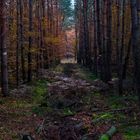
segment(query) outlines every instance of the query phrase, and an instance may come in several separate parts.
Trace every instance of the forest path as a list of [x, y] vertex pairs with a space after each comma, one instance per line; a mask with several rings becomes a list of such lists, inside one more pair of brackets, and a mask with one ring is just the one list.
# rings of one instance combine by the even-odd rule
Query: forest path
[[[113, 126], [114, 126], [121, 131], [120, 124], [124, 122], [124, 127], [130, 121], [134, 124], [139, 116], [138, 112], [133, 110], [134, 106], [131, 109], [130, 106], [135, 105], [135, 99], [133, 100], [128, 98], [120, 99], [120, 97], [111, 94], [110, 87], [97, 78], [88, 70], [79, 66], [78, 64], [72, 63], [59, 64], [55, 69], [45, 70], [42, 71], [41, 79], [33, 82], [29, 85], [23, 85], [18, 88], [11, 91], [11, 97], [7, 98], [1, 98], [0, 103], [0, 140], [19, 140], [19, 134], [30, 134], [37, 140], [98, 140], [100, 136]], [[112, 138], [112, 140], [125, 140], [120, 133], [116, 133]], [[129, 127], [127, 125], [126, 129]]]
[[[41, 131], [43, 135], [42, 136], [49, 140], [54, 140], [52, 139], [59, 140], [98, 140], [101, 135], [107, 132], [111, 128], [113, 124], [111, 122], [114, 116], [107, 112], [110, 109], [104, 97], [109, 90], [109, 86], [101, 81], [102, 80], [97, 79], [95, 75], [94, 75], [86, 69], [81, 67], [74, 63], [66, 63], [66, 61], [54, 69], [56, 70], [48, 72], [49, 71], [44, 72], [43, 78], [47, 79], [49, 81], [48, 88], [48, 94], [43, 102], [41, 106], [44, 107], [48, 107], [48, 112], [46, 112], [45, 119], [43, 123], [43, 127], [41, 126], [42, 130]], [[118, 133], [112, 137], [112, 140], [122, 140], [122, 136]], [[46, 104], [47, 101], [47, 106]]]

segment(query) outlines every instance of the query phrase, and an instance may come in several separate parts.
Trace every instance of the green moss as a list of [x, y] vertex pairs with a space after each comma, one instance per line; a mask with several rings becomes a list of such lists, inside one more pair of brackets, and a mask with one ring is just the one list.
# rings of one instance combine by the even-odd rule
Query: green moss
[[33, 88], [33, 92], [32, 90], [33, 94], [33, 102], [36, 103], [40, 104], [42, 102], [40, 101], [44, 101], [43, 100], [47, 94], [47, 81], [45, 80], [38, 80], [35, 84]]
[[47, 107], [33, 106], [32, 108], [32, 112], [40, 116], [43, 116], [48, 110], [48, 108]]
[[68, 116], [76, 114], [74, 113], [76, 112], [74, 112], [70, 109], [69, 108], [65, 108], [63, 111], [63, 115]]
[[123, 101], [123, 97], [119, 96], [113, 96], [115, 95], [108, 97], [107, 101], [108, 99], [107, 103], [108, 101], [108, 105], [113, 109], [116, 109], [124, 107], [125, 105]]
[[82, 79], [89, 81], [93, 81], [98, 78], [95, 74], [88, 69], [84, 67], [80, 66], [77, 66], [76, 73], [76, 75]]
[[125, 107], [127, 106], [127, 102], [132, 102], [136, 103], [138, 101], [138, 97], [133, 95], [132, 97], [132, 95], [122, 96], [118, 96], [112, 95], [114, 96], [109, 96], [107, 99], [108, 104], [112, 109], [116, 109], [120, 108]]
[[123, 131], [125, 139], [128, 140], [133, 140], [140, 139], [140, 127], [127, 127], [129, 128], [125, 128], [124, 133]]
[[109, 136], [105, 134], [104, 135], [103, 134], [99, 140], [109, 140]]
[[23, 108], [30, 107], [32, 105], [26, 101], [22, 100], [16, 100], [16, 101], [11, 104], [10, 103], [11, 107], [16, 108]]
[[5, 100], [4, 99], [0, 99], [0, 105], [1, 105], [5, 104]]
[[118, 103], [113, 103], [113, 104], [109, 106], [113, 109], [123, 108], [122, 107], [124, 106], [122, 104]]
[[95, 97], [101, 97], [101, 93], [96, 91], [96, 92], [93, 93]]
[[[45, 114], [45, 113], [48, 109], [47, 107], [48, 105], [46, 97], [47, 95], [47, 90], [48, 92], [47, 87], [47, 83], [49, 82], [43, 79], [41, 79], [34, 83], [32, 92], [33, 92], [32, 100], [33, 100], [32, 112], [36, 114], [41, 116]], [[45, 107], [44, 105], [45, 103]]]
[[87, 79], [92, 81], [98, 78], [92, 73], [90, 73], [87, 75]]

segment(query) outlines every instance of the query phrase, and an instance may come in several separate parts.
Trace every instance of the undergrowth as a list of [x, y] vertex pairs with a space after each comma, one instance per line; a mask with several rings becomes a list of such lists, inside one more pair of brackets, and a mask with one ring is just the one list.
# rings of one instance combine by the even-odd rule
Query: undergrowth
[[41, 102], [47, 94], [47, 83], [49, 83], [45, 80], [38, 80], [35, 84], [33, 88], [33, 92], [32, 90], [33, 94], [33, 102], [37, 104], [40, 104]]
[[139, 140], [140, 138], [140, 127], [138, 126], [133, 127], [135, 126], [131, 127], [133, 126], [129, 127], [131, 126], [127, 127], [127, 128], [123, 130], [124, 136], [126, 140]]

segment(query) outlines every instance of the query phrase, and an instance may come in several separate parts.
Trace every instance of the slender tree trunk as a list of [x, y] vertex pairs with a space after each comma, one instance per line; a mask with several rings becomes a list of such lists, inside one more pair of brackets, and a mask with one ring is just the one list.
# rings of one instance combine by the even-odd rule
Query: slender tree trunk
[[0, 0], [0, 46], [1, 52], [0, 50], [1, 54], [1, 84], [2, 92], [3, 96], [8, 96], [8, 75], [7, 60], [7, 47], [5, 41], [5, 36], [6, 32], [5, 28], [6, 30], [5, 25], [5, 20], [4, 9], [5, 5], [3, 4], [5, 4], [4, 0]]
[[40, 17], [39, 19], [40, 14], [39, 3], [37, 0], [36, 4], [37, 14], [37, 23], [38, 21], [37, 28], [38, 35], [37, 38], [37, 50], [38, 50], [36, 54], [36, 72], [37, 78], [39, 76], [40, 64]]
[[124, 54], [124, 32], [125, 34], [124, 27], [125, 25], [124, 24], [125, 18], [124, 20], [125, 16], [125, 0], [123, 0], [122, 11], [122, 32], [121, 45], [119, 51], [119, 94], [122, 95], [123, 91], [123, 68], [124, 58], [123, 60]]
[[[29, 83], [32, 79], [32, 52], [31, 54], [32, 46], [32, 36], [30, 35], [29, 38], [29, 46], [28, 59], [28, 81]], [[33, 10], [32, 7], [33, 9], [32, 3], [33, 5], [33, 1], [31, 0], [29, 0], [29, 30], [30, 34], [32, 33], [33, 29], [32, 28], [33, 24], [32, 26], [33, 23], [32, 18], [32, 14]]]
[[19, 32], [19, 24], [20, 26], [19, 21], [20, 16], [19, 11], [20, 11], [19, 0], [17, 0], [17, 10], [16, 8], [17, 12], [17, 40], [16, 53], [16, 83], [18, 88], [19, 84], [19, 47], [20, 43]]
[[21, 64], [22, 78], [22, 79], [24, 83], [26, 79], [25, 64], [25, 55], [23, 43], [23, 1], [21, 0], [19, 0], [19, 5], [20, 9], [19, 7], [20, 17], [20, 24], [19, 22], [20, 26], [20, 30], [19, 28], [20, 32], [20, 39], [19, 44], [20, 42], [21, 56]]
[[117, 4], [116, 2], [117, 6], [117, 26], [116, 39], [116, 53], [117, 59], [116, 57], [117, 67], [117, 74], [119, 78], [119, 69], [120, 71], [119, 66], [119, 55], [120, 41], [120, 31], [121, 33], [120, 28], [120, 7], [121, 3], [120, 5], [120, 0], [117, 0]]
[[100, 12], [100, 0], [96, 0], [96, 9], [97, 13], [96, 11], [97, 21], [97, 42], [99, 51], [98, 60], [98, 70], [100, 74], [100, 78], [103, 79], [103, 74], [102, 67], [103, 63], [102, 62], [102, 56], [103, 58], [102, 54], [101, 41], [101, 27]]
[[39, 25], [39, 29], [40, 43], [40, 56], [39, 54], [40, 58], [40, 61], [39, 59], [40, 63], [40, 68], [43, 69], [44, 68], [43, 59], [43, 44], [44, 46], [43, 42], [44, 44], [43, 39], [43, 35], [42, 22], [43, 15], [42, 14], [42, 8], [41, 10], [42, 6], [41, 1], [37, 2], [39, 3], [38, 7], [39, 5], [39, 15], [38, 19]]
[[106, 80], [107, 68], [106, 70], [107, 65], [107, 61], [106, 63], [107, 60], [106, 57], [107, 59], [106, 54], [107, 56], [106, 48], [107, 50], [107, 11], [108, 13], [107, 8], [107, 2], [108, 1], [104, 0], [102, 2], [102, 61], [101, 59], [102, 63], [102, 79], [104, 82], [108, 82]]
[[126, 79], [127, 70], [129, 62], [131, 50], [132, 43], [132, 39], [130, 39], [129, 42], [127, 51], [124, 62], [123, 69], [123, 79]]
[[94, 67], [94, 72], [96, 75], [97, 76], [98, 76], [98, 72], [97, 63], [97, 52], [98, 54], [97, 49], [97, 29], [96, 31], [97, 24], [96, 11], [97, 13], [96, 8], [96, 0], [94, 0], [94, 8], [93, 6], [94, 12], [94, 65], [93, 63]]
[[107, 40], [106, 44], [107, 42], [106, 49], [106, 68], [105, 66], [106, 70], [104, 71], [106, 71], [105, 76], [106, 74], [105, 80], [106, 82], [111, 80], [111, 59], [112, 45], [112, 4], [111, 0], [107, 0], [107, 14], [106, 12], [107, 16]]
[[83, 37], [84, 41], [84, 48], [85, 62], [85, 66], [88, 67], [90, 66], [90, 58], [89, 43], [89, 37], [88, 22], [88, 12], [87, 14], [88, 8], [88, 0], [83, 0], [83, 19], [84, 33], [83, 32], [84, 36], [84, 39]]

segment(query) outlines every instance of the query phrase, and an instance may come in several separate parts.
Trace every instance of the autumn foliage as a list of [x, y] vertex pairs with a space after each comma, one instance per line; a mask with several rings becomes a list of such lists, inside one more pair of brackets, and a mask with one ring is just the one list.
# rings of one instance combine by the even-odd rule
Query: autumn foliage
[[[9, 0], [7, 5], [8, 9], [7, 14], [7, 28], [8, 32], [7, 34], [8, 46], [8, 54], [9, 60], [8, 58], [9, 80], [10, 84], [14, 84], [17, 83], [17, 85], [22, 82], [25, 82], [32, 79], [32, 77], [36, 77], [39, 73], [39, 69], [47, 68], [59, 62], [61, 57], [63, 56], [63, 53], [65, 42], [63, 43], [64, 32], [62, 26], [62, 16], [59, 4], [57, 0], [45, 0], [47, 1], [41, 0], [35, 0], [37, 1], [29, 0], [30, 1], [24, 0]], [[29, 78], [28, 76], [30, 73], [31, 77]]]

